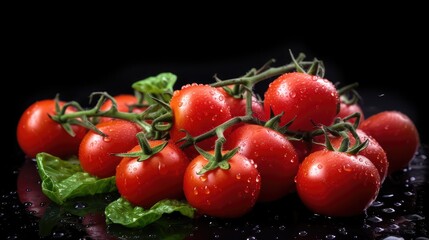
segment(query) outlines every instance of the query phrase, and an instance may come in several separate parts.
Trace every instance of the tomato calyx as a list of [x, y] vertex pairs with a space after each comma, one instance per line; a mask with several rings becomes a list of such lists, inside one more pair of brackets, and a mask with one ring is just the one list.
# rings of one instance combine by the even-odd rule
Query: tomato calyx
[[219, 167], [220, 168], [226, 170], [230, 169], [230, 164], [227, 162], [238, 152], [239, 148], [238, 147], [233, 149], [229, 151], [224, 154], [223, 155], [221, 151], [215, 150], [215, 154], [213, 155], [195, 145], [196, 150], [205, 158], [209, 161], [208, 162], [197, 174], [202, 175], [207, 172], [215, 169]]
[[340, 97], [341, 102], [342, 102], [348, 105], [354, 104], [361, 100], [361, 96], [359, 94], [356, 89], [359, 85], [360, 84], [356, 82], [345, 86], [341, 88], [337, 91]]
[[301, 53], [296, 59], [294, 56], [291, 50], [289, 50], [290, 55], [293, 63], [294, 64], [297, 71], [297, 72], [306, 73], [311, 75], [315, 75], [320, 77], [323, 78], [325, 74], [325, 68], [323, 62], [324, 61], [319, 60], [316, 58], [313, 59], [310, 66], [306, 71], [302, 65], [302, 61], [303, 61], [305, 57], [305, 55], [301, 55]]
[[[344, 129], [336, 130], [329, 127], [324, 126], [322, 127], [323, 133], [325, 137], [325, 145], [327, 150], [334, 151], [343, 152], [355, 155], [357, 154], [368, 146], [370, 140], [366, 139], [363, 143], [360, 139], [360, 138], [357, 133], [356, 130], [351, 124], [344, 122], [346, 124], [342, 125], [346, 128]], [[330, 133], [335, 135], [339, 135], [342, 139], [340, 146], [336, 149], [334, 147], [331, 142], [329, 135], [328, 134]], [[349, 136], [346, 132], [350, 132], [353, 137], [356, 141], [354, 145], [350, 147], [350, 141]]]
[[148, 159], [157, 153], [163, 150], [168, 143], [167, 141], [161, 144], [154, 147], [151, 147], [144, 133], [140, 132], [136, 134], [137, 139], [142, 150], [142, 151], [133, 152], [129, 153], [124, 153], [114, 154], [117, 156], [122, 157], [135, 158], [139, 158], [136, 160], [140, 162]]

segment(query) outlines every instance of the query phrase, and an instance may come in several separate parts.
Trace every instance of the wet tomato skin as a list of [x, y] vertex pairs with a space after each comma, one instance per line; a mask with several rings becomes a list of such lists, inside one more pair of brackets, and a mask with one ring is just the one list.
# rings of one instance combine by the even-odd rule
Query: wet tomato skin
[[116, 119], [104, 122], [95, 125], [99, 130], [107, 135], [105, 137], [94, 132], [90, 131], [86, 134], [81, 143], [79, 149], [79, 159], [83, 170], [94, 176], [101, 178], [111, 177], [115, 175], [116, 166], [118, 165], [122, 158], [114, 155], [120, 153], [125, 153], [138, 144], [136, 135], [141, 129], [134, 123], [123, 120]]
[[184, 177], [183, 188], [187, 201], [201, 214], [205, 214], [216, 217], [225, 218], [236, 218], [242, 216], [251, 210], [255, 204], [259, 195], [261, 183], [261, 178], [259, 172], [251, 161], [241, 154], [236, 154], [228, 161], [231, 168], [227, 170], [219, 168], [209, 171], [201, 175], [196, 174], [209, 162], [201, 154], [193, 159], [187, 168]]
[[[63, 129], [61, 125], [50, 118], [49, 115], [55, 115], [55, 99], [47, 99], [45, 100], [38, 101], [29, 106], [22, 115], [17, 126], [17, 138], [19, 145], [22, 150], [28, 157], [33, 158], [40, 152], [46, 152], [61, 158], [66, 158], [77, 154], [80, 143], [87, 131], [84, 127], [73, 125], [72, 128], [75, 134], [74, 137], [70, 135]], [[68, 108], [66, 112], [67, 113], [75, 112], [72, 108]], [[60, 102], [60, 106], [64, 105], [64, 102]]]
[[301, 164], [296, 177], [296, 185], [298, 194], [303, 203], [313, 212], [329, 216], [352, 216], [362, 214], [371, 204], [377, 196], [380, 188], [380, 177], [376, 168], [369, 159], [363, 156], [325, 150], [321, 150], [310, 154]]
[[369, 135], [371, 136], [379, 143], [386, 153], [389, 164], [389, 168], [388, 172], [391, 173], [398, 171], [408, 166], [410, 162], [416, 153], [420, 143], [419, 134], [416, 127], [410, 118], [401, 112], [395, 111], [384, 111], [371, 116], [362, 122], [360, 128]]
[[329, 81], [320, 77], [304, 73], [295, 72], [284, 74], [280, 76], [271, 83], [264, 95], [264, 108], [267, 119], [270, 115], [270, 108], [275, 115], [283, 113], [280, 124], [283, 125], [293, 120], [293, 122], [287, 129], [297, 131], [308, 131], [313, 130], [316, 124], [330, 125], [337, 114], [337, 106], [339, 103], [339, 97], [335, 86]]
[[[138, 161], [138, 158], [126, 157], [122, 159], [116, 170], [116, 182], [119, 194], [133, 204], [145, 208], [149, 208], [158, 201], [165, 199], [179, 199], [183, 198], [183, 178], [185, 170], [189, 163], [187, 156], [174, 144], [169, 142], [162, 150], [144, 161]], [[150, 147], [155, 147], [165, 142], [158, 140], [149, 140]], [[128, 152], [136, 152], [141, 151], [141, 147], [137, 145]]]
[[277, 200], [289, 193], [295, 190], [294, 178], [298, 170], [299, 160], [294, 147], [285, 136], [274, 130], [259, 125], [245, 124], [232, 132], [227, 138], [224, 148], [229, 149], [239, 148], [238, 153], [239, 153], [254, 161], [257, 166], [261, 176], [261, 189], [258, 201], [272, 201]]

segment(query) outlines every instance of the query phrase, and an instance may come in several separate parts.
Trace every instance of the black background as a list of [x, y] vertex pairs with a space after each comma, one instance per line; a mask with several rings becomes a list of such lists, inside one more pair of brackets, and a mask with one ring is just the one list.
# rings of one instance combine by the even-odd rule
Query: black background
[[[345, 12], [337, 12], [328, 20], [321, 14], [310, 14], [295, 18], [287, 12], [269, 14], [265, 16], [249, 13], [248, 17], [236, 16], [232, 12], [227, 15], [197, 13], [185, 21], [179, 16], [162, 15], [167, 19], [160, 22], [158, 18], [143, 18], [123, 23], [117, 18], [96, 18], [92, 21], [81, 21], [80, 15], [62, 17], [60, 12], [51, 17], [42, 14], [25, 18], [25, 21], [8, 26], [4, 35], [4, 66], [2, 100], [4, 127], [1, 131], [6, 131], [6, 150], [12, 158], [20, 151], [16, 141], [15, 132], [19, 117], [28, 106], [35, 101], [54, 97], [58, 92], [62, 100], [76, 100], [85, 105], [88, 101], [88, 95], [94, 91], [107, 91], [113, 95], [125, 92], [132, 92], [130, 85], [135, 81], [166, 71], [175, 73], [179, 77], [175, 88], [189, 82], [211, 82], [215, 73], [222, 78], [237, 77], [253, 67], [258, 67], [271, 58], [277, 59], [276, 66], [290, 62], [289, 48], [295, 53], [304, 52], [309, 59], [316, 57], [324, 61], [328, 79], [343, 85], [354, 82], [360, 82], [359, 90], [364, 97], [363, 105], [367, 116], [384, 109], [397, 109], [409, 115], [418, 126], [422, 141], [427, 142], [427, 128], [423, 117], [426, 91], [424, 84], [428, 77], [426, 63], [427, 44], [424, 36], [422, 15], [416, 14], [405, 17], [406, 9], [401, 12], [384, 12], [384, 16], [373, 10], [350, 16]], [[257, 90], [263, 92], [266, 86], [262, 83]], [[19, 159], [11, 159], [12, 164]]]

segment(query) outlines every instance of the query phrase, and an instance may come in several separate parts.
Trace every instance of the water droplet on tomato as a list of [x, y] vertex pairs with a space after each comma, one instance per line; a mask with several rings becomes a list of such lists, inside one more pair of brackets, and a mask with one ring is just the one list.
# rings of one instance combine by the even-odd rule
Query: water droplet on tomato
[[318, 164], [317, 167], [318, 169], [322, 169], [323, 167], [323, 165], [322, 164]]
[[103, 137], [103, 141], [106, 142], [110, 142], [111, 140], [112, 139], [108, 136], [104, 136], [106, 137]]
[[351, 172], [352, 170], [351, 166], [349, 165], [351, 164], [346, 164], [344, 165], [343, 166], [343, 170], [347, 172]]
[[239, 173], [236, 174], [236, 179], [239, 180], [241, 179], [241, 174]]
[[250, 183], [252, 179], [250, 176], [247, 180], [248, 183]]
[[208, 186], [205, 186], [204, 188], [204, 192], [206, 195], [210, 194], [210, 190]]
[[261, 178], [261, 177], [262, 176], [258, 175], [255, 180], [257, 183], [260, 182]]
[[202, 175], [198, 178], [203, 182], [207, 181], [207, 176], [206, 175]]
[[197, 187], [194, 187], [193, 190], [194, 195], [198, 195], [199, 193]]

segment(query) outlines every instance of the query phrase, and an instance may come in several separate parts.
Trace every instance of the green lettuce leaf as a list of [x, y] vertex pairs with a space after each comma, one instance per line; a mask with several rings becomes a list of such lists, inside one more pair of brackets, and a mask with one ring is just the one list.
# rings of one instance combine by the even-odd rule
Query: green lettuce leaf
[[177, 79], [176, 75], [172, 73], [161, 73], [156, 76], [149, 77], [145, 79], [136, 82], [132, 84], [132, 88], [133, 88], [138, 91], [144, 93], [157, 94], [161, 94], [167, 92], [171, 92], [175, 83]]
[[149, 224], [154, 222], [161, 218], [163, 214], [167, 213], [178, 212], [183, 215], [190, 218], [194, 218], [195, 209], [188, 204], [177, 200], [162, 200], [153, 205], [150, 209], [146, 210], [138, 206], [134, 206], [129, 202], [121, 197], [107, 206], [105, 210], [106, 220], [108, 224], [119, 224], [129, 228], [139, 228], [144, 227]]
[[101, 179], [90, 175], [83, 171], [77, 159], [73, 159], [66, 161], [47, 153], [39, 153], [36, 157], [39, 175], [40, 175], [42, 182], [42, 192], [54, 202], [61, 205], [68, 199], [69, 199], [81, 196], [95, 195], [95, 194], [111, 192], [116, 190], [115, 176]]

